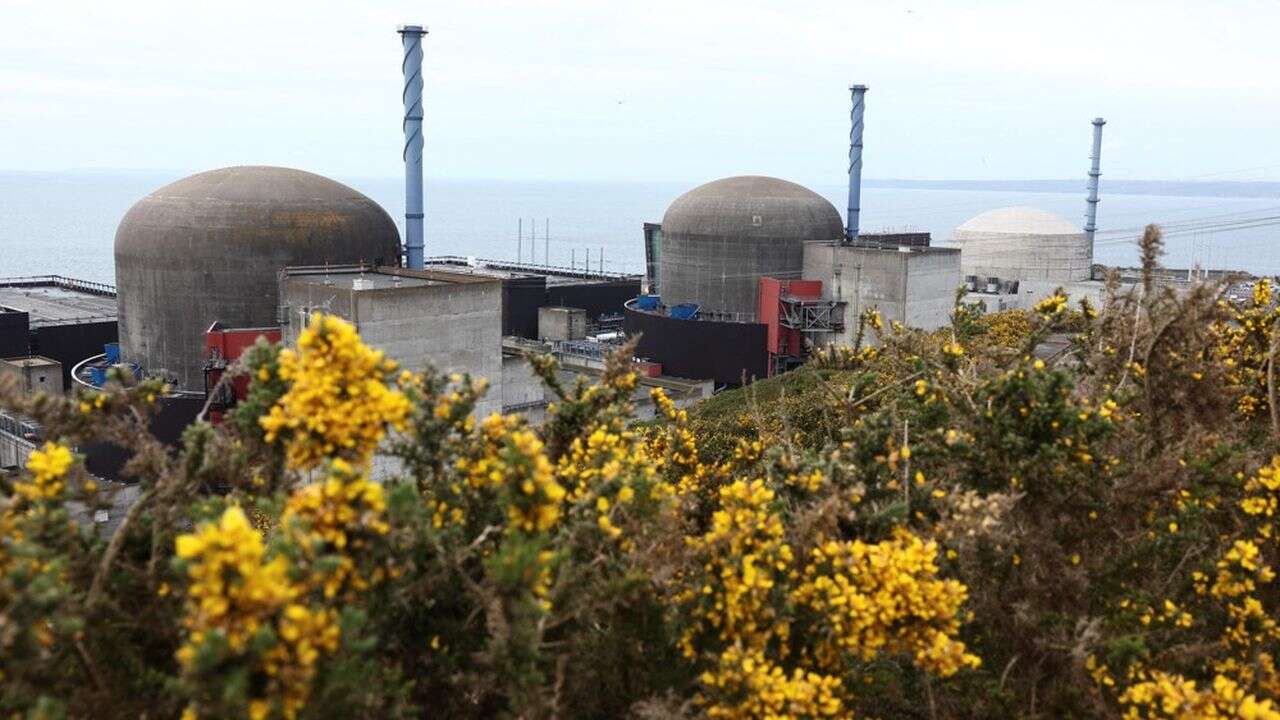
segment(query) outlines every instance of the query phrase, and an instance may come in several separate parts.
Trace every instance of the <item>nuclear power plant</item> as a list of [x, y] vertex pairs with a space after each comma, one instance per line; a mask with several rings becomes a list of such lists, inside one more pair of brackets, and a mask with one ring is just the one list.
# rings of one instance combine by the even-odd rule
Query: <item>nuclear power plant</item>
[[644, 225], [648, 293], [626, 304], [626, 332], [638, 339], [636, 353], [679, 376], [712, 378], [718, 385], [734, 385], [783, 372], [802, 363], [812, 349], [852, 341], [862, 311], [875, 307], [885, 321], [928, 330], [948, 324], [957, 291], [962, 285], [989, 310], [1027, 307], [1067, 284], [1074, 295], [1100, 296], [1102, 284], [1094, 281], [1091, 233], [1096, 226], [1102, 119], [1095, 120], [1086, 227], [1081, 229], [1046, 211], [1024, 207], [995, 209], [981, 214], [957, 228], [949, 246], [936, 246], [928, 233], [866, 233], [860, 228], [867, 85], [850, 87], [850, 129], [847, 208], [843, 225], [838, 210], [822, 196], [794, 183], [770, 177], [732, 177], [709, 182], [674, 199], [660, 222]]
[[[843, 214], [821, 195], [786, 179], [742, 175], [713, 180], [673, 198], [662, 217], [640, 227], [646, 261], [644, 274], [457, 255], [433, 255], [424, 186], [423, 26], [400, 27], [406, 209], [403, 239], [395, 220], [373, 200], [336, 181], [303, 170], [257, 166], [218, 168], [173, 182], [140, 199], [121, 217], [114, 241], [115, 287], [57, 277], [0, 279], [0, 362], [0, 372], [15, 374], [34, 392], [100, 387], [114, 368], [133, 376], [162, 378], [172, 389], [152, 427], [162, 439], [175, 441], [198, 413], [216, 422], [243, 398], [244, 384], [220, 382], [241, 353], [259, 338], [292, 343], [315, 312], [333, 313], [353, 323], [366, 341], [408, 369], [486, 376], [492, 385], [481, 412], [523, 413], [536, 423], [552, 398], [533, 374], [528, 357], [546, 353], [557, 357], [565, 380], [600, 374], [607, 354], [633, 340], [639, 413], [649, 412], [649, 390], [659, 386], [683, 406], [725, 388], [783, 373], [805, 362], [814, 349], [851, 341], [862, 312], [875, 307], [886, 321], [928, 330], [947, 325], [960, 286], [991, 310], [1026, 307], [1064, 285], [1074, 294], [1100, 294], [1100, 269], [1092, 262], [1099, 189], [1102, 118], [1095, 119], [1084, 226], [1027, 206], [991, 209], [962, 224], [944, 244], [922, 232], [868, 232], [862, 228], [865, 127], [875, 127], [866, 85], [849, 87], [848, 202]], [[23, 419], [0, 415], [0, 465], [17, 465], [40, 438], [40, 429]], [[117, 477], [128, 449], [105, 446], [88, 450], [90, 471], [104, 478]]]

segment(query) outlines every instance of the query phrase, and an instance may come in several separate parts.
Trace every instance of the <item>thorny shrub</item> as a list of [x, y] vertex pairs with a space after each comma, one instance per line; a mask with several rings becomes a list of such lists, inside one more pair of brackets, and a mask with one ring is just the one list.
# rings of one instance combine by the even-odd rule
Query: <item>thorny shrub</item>
[[[1030, 310], [985, 315], [958, 295], [951, 327], [926, 334], [862, 313], [854, 346], [821, 348], [807, 367], [683, 410], [655, 391], [656, 422], [631, 420], [637, 380], [620, 353], [596, 382], [561, 382], [549, 357], [533, 363], [554, 398], [543, 424], [474, 412], [487, 387], [479, 378], [402, 372], [336, 317], [315, 316], [294, 349], [258, 344], [234, 370], [252, 378], [249, 396], [219, 428], [197, 422], [172, 452], [145, 431], [163, 387], [118, 376], [101, 391], [69, 398], [21, 398], [11, 384], [0, 387], [3, 406], [38, 419], [49, 439], [0, 490], [0, 713], [38, 717], [635, 717], [639, 718], [980, 717], [1280, 718], [1279, 530], [1280, 422], [1275, 406], [1276, 305], [1265, 281], [1242, 307], [1224, 302], [1220, 285], [1179, 292], [1153, 282], [1160, 234], [1152, 227], [1143, 241], [1144, 283], [1126, 287], [1112, 280], [1099, 306], [1057, 293]], [[111, 534], [73, 520], [106, 504], [106, 494], [82, 468], [73, 449], [97, 440], [128, 446], [137, 500]]]

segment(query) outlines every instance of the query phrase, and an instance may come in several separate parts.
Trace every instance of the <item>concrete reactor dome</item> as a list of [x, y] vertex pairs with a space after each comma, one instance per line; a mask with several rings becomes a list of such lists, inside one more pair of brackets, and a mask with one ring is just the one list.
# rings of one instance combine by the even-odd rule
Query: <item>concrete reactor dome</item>
[[699, 186], [676, 199], [667, 210], [662, 221], [658, 276], [661, 296], [664, 304], [698, 303], [704, 310], [753, 316], [757, 311], [758, 281], [763, 275], [787, 280], [800, 277], [803, 267], [803, 246], [807, 241], [836, 241], [845, 233], [840, 215], [829, 201], [800, 185], [772, 177], [740, 176], [721, 179]]
[[364, 262], [382, 265], [400, 265], [399, 233], [393, 220], [376, 202], [349, 187], [313, 173], [287, 168], [248, 166], [218, 169], [193, 175], [161, 188], [136, 203], [124, 216], [116, 233], [114, 249], [122, 359], [140, 364], [145, 371], [173, 378], [181, 390], [203, 390], [204, 332], [216, 320], [230, 327], [277, 327], [278, 275], [283, 267]]
[[1013, 280], [1042, 280], [1060, 282], [1086, 280], [1091, 276], [1092, 248], [1084, 231], [1058, 215], [1034, 208], [1018, 206], [991, 210], [975, 216], [955, 229], [952, 240], [962, 249], [961, 261], [964, 274]]

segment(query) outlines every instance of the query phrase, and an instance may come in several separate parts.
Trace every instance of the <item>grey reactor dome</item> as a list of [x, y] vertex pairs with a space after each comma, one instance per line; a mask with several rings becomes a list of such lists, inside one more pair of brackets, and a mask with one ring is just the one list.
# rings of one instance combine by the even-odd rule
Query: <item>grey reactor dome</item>
[[312, 173], [288, 168], [248, 166], [219, 169], [200, 173], [165, 186], [137, 202], [123, 218], [116, 233], [114, 248], [122, 360], [139, 363], [144, 371], [174, 378], [181, 390], [204, 390], [204, 333], [215, 320], [229, 327], [277, 327], [278, 273], [287, 266], [357, 263], [400, 265], [400, 239], [394, 220], [375, 202], [350, 187]]
[[790, 279], [799, 278], [803, 268], [803, 246], [808, 241], [836, 241], [845, 235], [840, 215], [829, 201], [800, 185], [772, 177], [740, 176], [721, 179], [700, 186], [675, 199], [665, 213], [661, 227], [662, 237], [659, 256], [659, 288], [663, 303], [669, 306], [679, 303], [696, 303], [708, 311], [754, 316], [757, 312], [758, 280], [762, 276]]

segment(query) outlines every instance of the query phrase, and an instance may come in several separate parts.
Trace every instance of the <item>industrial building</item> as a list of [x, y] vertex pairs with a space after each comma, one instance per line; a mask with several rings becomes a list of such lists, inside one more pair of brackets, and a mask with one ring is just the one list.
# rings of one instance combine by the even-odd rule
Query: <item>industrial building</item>
[[958, 226], [953, 233], [953, 242], [962, 252], [962, 267], [965, 274], [983, 278], [996, 277], [1002, 280], [1036, 280], [1062, 283], [1088, 280], [1091, 274], [1092, 248], [1084, 230], [1056, 214], [1030, 207], [1019, 206], [996, 209], [984, 212]]
[[731, 385], [781, 372], [802, 362], [812, 348], [853, 341], [860, 313], [874, 307], [885, 321], [929, 331], [949, 324], [957, 290], [964, 287], [990, 311], [1028, 307], [1064, 286], [1072, 296], [1101, 300], [1103, 286], [1093, 265], [1093, 243], [1096, 226], [1103, 118], [1094, 119], [1086, 217], [1083, 229], [1053, 214], [1030, 207], [1001, 208], [982, 213], [956, 229], [950, 247], [935, 247], [928, 233], [864, 233], [860, 227], [864, 120], [867, 86], [852, 85], [847, 204], [843, 227], [838, 211], [822, 197], [792, 182], [755, 176], [725, 178], [695, 188], [674, 200], [659, 223], [643, 224], [648, 294], [627, 302], [626, 333], [637, 339], [637, 354], [661, 364], [666, 373]]
[[117, 341], [117, 303], [115, 289], [110, 286], [55, 275], [0, 279], [0, 359], [38, 355], [57, 361], [61, 366], [63, 388], [71, 385], [71, 370], [74, 365], [90, 355], [101, 353], [104, 344]]
[[[223, 168], [197, 174], [162, 187], [136, 203], [123, 217], [115, 237], [116, 288], [55, 277], [0, 280], [0, 372], [18, 372], [29, 387], [100, 387], [113, 367], [138, 377], [162, 377], [172, 388], [150, 429], [172, 443], [203, 408], [214, 421], [245, 395], [245, 381], [219, 382], [241, 353], [259, 338], [293, 343], [315, 310], [352, 321], [364, 340], [410, 371], [434, 369], [488, 378], [491, 389], [478, 411], [520, 412], [537, 422], [553, 399], [531, 370], [530, 356], [547, 353], [559, 359], [562, 382], [596, 376], [626, 337], [635, 341], [636, 403], [640, 417], [653, 413], [647, 391], [660, 386], [681, 406], [710, 395], [714, 389], [780, 373], [802, 363], [814, 347], [851, 341], [863, 309], [877, 307], [884, 319], [927, 330], [947, 324], [956, 290], [964, 282], [989, 307], [1021, 306], [1063, 283], [1092, 288], [1092, 247], [1096, 218], [1102, 119], [1095, 120], [1088, 214], [1083, 232], [1056, 216], [1026, 207], [984, 213], [956, 230], [955, 247], [936, 247], [927, 233], [864, 233], [860, 227], [865, 85], [852, 85], [846, 214], [816, 193], [791, 181], [756, 175], [728, 177], [697, 186], [673, 200], [659, 223], [644, 224], [644, 276], [460, 256], [427, 257], [423, 187], [423, 26], [400, 27], [405, 179], [404, 244], [396, 223], [376, 202], [343, 184], [302, 170], [257, 166]], [[0, 417], [0, 439], [12, 440], [6, 460], [39, 439], [39, 429], [22, 418]], [[100, 444], [84, 449], [92, 473], [115, 478], [129, 449]]]
[[885, 323], [898, 322], [905, 326], [929, 330], [947, 326], [953, 309], [955, 294], [962, 281], [960, 249], [952, 247], [935, 247], [927, 233], [915, 234], [861, 234], [856, 242], [809, 243], [805, 248], [803, 277], [822, 281], [829, 298], [843, 303], [841, 329], [826, 333], [815, 333], [813, 342], [820, 347], [830, 343], [851, 344], [857, 331], [858, 318], [865, 309], [876, 308]]
[[926, 233], [867, 235], [859, 231], [865, 85], [852, 85], [848, 207], [844, 223], [832, 203], [800, 185], [775, 178], [752, 176], [726, 178], [702, 185], [675, 199], [660, 222], [643, 225], [650, 293], [627, 304], [626, 333], [637, 338], [637, 354], [662, 364], [666, 373], [693, 378], [710, 378], [718, 384], [733, 385], [786, 370], [802, 362], [812, 348], [851, 340], [862, 309], [875, 306], [890, 320], [928, 329], [946, 324], [961, 277], [959, 250], [933, 247]]
[[539, 312], [542, 307], [571, 307], [583, 310], [590, 332], [620, 326], [623, 303], [641, 293], [642, 275], [610, 272], [529, 263], [455, 256], [434, 256], [424, 260], [424, 269], [495, 278], [502, 282], [503, 335], [532, 339], [539, 339]]
[[801, 277], [805, 243], [813, 241], [831, 241], [843, 236], [843, 222], [833, 205], [819, 195], [795, 183], [771, 177], [745, 176], [715, 180], [686, 192], [671, 203], [662, 218], [658, 281], [665, 304], [698, 303], [702, 315], [724, 319], [754, 320], [758, 311], [758, 278], [795, 279]]
[[502, 410], [502, 297], [500, 280], [487, 276], [439, 271], [355, 265], [336, 267], [288, 267], [281, 270], [279, 307], [285, 345], [293, 345], [313, 312], [320, 311], [342, 317], [353, 324], [365, 343], [381, 350], [407, 370], [420, 372], [430, 367], [445, 373], [467, 373], [490, 380], [490, 391], [477, 410], [483, 415]]
[[1027, 308], [1062, 288], [1073, 298], [1089, 298], [1097, 304], [1103, 300], [1102, 268], [1093, 265], [1093, 256], [1099, 198], [1103, 117], [1092, 120], [1093, 131], [1084, 227], [1078, 228], [1060, 216], [1032, 207], [1007, 207], [984, 212], [957, 227], [951, 242], [962, 250], [965, 285], [971, 300], [981, 303], [988, 312]]
[[139, 364], [149, 376], [163, 376], [181, 391], [203, 391], [204, 332], [215, 320], [232, 327], [257, 327], [279, 324], [276, 308], [278, 272], [286, 266], [365, 263], [389, 267], [400, 265], [400, 240], [394, 221], [377, 203], [345, 185], [305, 171], [276, 167], [231, 167], [200, 173], [164, 186], [136, 203], [121, 220], [115, 239], [115, 262], [122, 360]]

